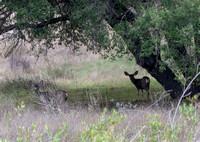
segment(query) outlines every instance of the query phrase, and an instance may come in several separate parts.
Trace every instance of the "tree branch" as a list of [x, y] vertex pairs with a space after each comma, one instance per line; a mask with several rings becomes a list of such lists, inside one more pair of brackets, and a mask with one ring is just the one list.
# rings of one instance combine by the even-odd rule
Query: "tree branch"
[[[66, 21], [69, 20], [69, 16], [68, 15], [64, 15], [59, 17], [58, 17], [47, 20], [42, 22], [38, 24], [23, 24], [26, 26], [22, 27], [25, 29], [26, 28], [42, 28], [49, 25], [50, 24], [54, 24], [62, 21]], [[2, 27], [0, 30], [0, 35], [1, 35], [7, 32], [11, 31], [15, 29], [17, 29], [17, 25], [15, 24], [11, 25], [5, 27]]]

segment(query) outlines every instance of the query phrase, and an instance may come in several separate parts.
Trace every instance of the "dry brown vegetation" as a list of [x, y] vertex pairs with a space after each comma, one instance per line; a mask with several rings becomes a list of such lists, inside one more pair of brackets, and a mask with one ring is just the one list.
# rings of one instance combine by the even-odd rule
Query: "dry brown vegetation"
[[[21, 54], [13, 55], [8, 59], [1, 59], [0, 70], [1, 85], [0, 102], [0, 140], [17, 141], [55, 141], [55, 135], [59, 132], [59, 128], [63, 128], [63, 132], [57, 141], [81, 141], [81, 137], [93, 123], [97, 125], [101, 118], [103, 107], [108, 107], [110, 112], [105, 116], [110, 116], [113, 109], [117, 109], [118, 113], [126, 116], [125, 120], [116, 125], [115, 135], [123, 135], [127, 141], [170, 141], [174, 140], [179, 141], [200, 141], [199, 109], [189, 112], [189, 117], [195, 116], [195, 123], [188, 119], [184, 113], [177, 113], [175, 124], [171, 122], [177, 103], [173, 101], [168, 97], [162, 99], [158, 102], [159, 95], [161, 98], [167, 94], [157, 90], [162, 90], [158, 83], [152, 80], [151, 89], [151, 102], [146, 102], [142, 96], [137, 97], [137, 90], [133, 87], [131, 83], [123, 74], [123, 70], [131, 71], [140, 70], [140, 77], [144, 75], [149, 75], [145, 71], [135, 65], [133, 66], [134, 61], [129, 63], [127, 55], [125, 61], [119, 60], [115, 62], [111, 62], [108, 60], [104, 60], [101, 56], [88, 52], [84, 52], [84, 46], [79, 53], [71, 51], [67, 48], [62, 47], [58, 47], [54, 50], [49, 50], [48, 56], [42, 56], [37, 59], [31, 51], [28, 55]], [[44, 89], [62, 88], [69, 92], [69, 100], [65, 111], [44, 110], [37, 102], [37, 100], [34, 96], [33, 89], [27, 84], [30, 79], [36, 81], [45, 80], [46, 85]], [[135, 89], [126, 91], [128, 88]], [[104, 92], [105, 88], [110, 88]], [[66, 124], [68, 129], [64, 129]], [[118, 101], [126, 98], [124, 101]], [[107, 93], [106, 97], [103, 93]], [[171, 128], [174, 124], [175, 128]], [[193, 130], [194, 134], [190, 134]]]
[[[92, 111], [85, 108], [78, 107], [74, 108], [69, 107], [66, 112], [57, 114], [56, 113], [44, 112], [27, 108], [20, 111], [13, 110], [7, 111], [5, 110], [1, 111], [0, 122], [0, 137], [6, 139], [10, 141], [16, 141], [20, 137], [29, 137], [30, 141], [37, 141], [41, 138], [41, 134], [43, 134], [42, 141], [53, 141], [46, 131], [45, 127], [47, 126], [53, 134], [56, 134], [60, 127], [64, 125], [68, 125], [68, 129], [64, 133], [68, 135], [67, 137], [61, 137], [61, 141], [81, 141], [81, 134], [89, 128], [90, 124], [97, 124], [100, 118], [102, 111]], [[138, 138], [145, 134], [147, 140], [143, 141], [149, 141], [148, 138], [151, 138], [153, 129], [152, 128], [152, 123], [161, 123], [162, 125], [161, 129], [157, 136], [162, 140], [162, 134], [164, 131], [168, 131], [171, 110], [158, 108], [151, 108], [147, 110], [145, 106], [143, 107], [138, 107], [134, 109], [119, 109], [118, 112], [119, 114], [126, 115], [126, 119], [120, 124], [118, 126], [115, 131], [116, 134], [120, 134], [123, 133], [125, 137], [128, 141], [138, 141]], [[190, 140], [188, 134], [191, 127], [187, 122], [185, 118], [178, 114], [177, 117], [179, 119], [176, 124], [177, 124], [179, 131], [177, 135], [179, 139], [178, 141], [199, 141], [199, 125], [195, 127], [195, 137]], [[157, 114], [158, 116], [157, 120], [150, 120], [150, 114], [154, 118]], [[37, 124], [37, 128], [33, 129], [33, 124]], [[9, 107], [14, 107], [13, 105]], [[85, 122], [85, 125], [82, 124]]]

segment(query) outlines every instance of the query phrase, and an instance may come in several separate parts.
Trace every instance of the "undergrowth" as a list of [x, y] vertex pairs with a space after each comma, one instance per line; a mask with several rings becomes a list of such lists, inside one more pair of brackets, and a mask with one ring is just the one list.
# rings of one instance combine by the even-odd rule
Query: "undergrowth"
[[[139, 124], [137, 127], [131, 128], [130, 123], [136, 119], [142, 122], [141, 116], [139, 116], [135, 113], [131, 114], [131, 110], [127, 111], [130, 113], [123, 113], [128, 110], [120, 111], [115, 110], [109, 111], [106, 108], [101, 115], [97, 115], [97, 117], [94, 117], [95, 115], [90, 115], [95, 118], [95, 122], [87, 122], [88, 118], [84, 120], [80, 114], [78, 120], [82, 125], [78, 132], [79, 138], [75, 141], [90, 142], [124, 142], [128, 141], [133, 142], [166, 142], [193, 142], [199, 140], [200, 116], [199, 112], [195, 108], [192, 104], [186, 105], [188, 104], [184, 103], [179, 107], [179, 114], [177, 114], [175, 126], [170, 123], [171, 116], [167, 114], [172, 112], [163, 113], [159, 113], [159, 111], [153, 113], [146, 110], [141, 114], [145, 115], [144, 122]], [[65, 141], [74, 141], [69, 137], [76, 137], [71, 131], [70, 123], [65, 121], [59, 123], [53, 127], [49, 124], [45, 124], [46, 121], [42, 120], [42, 126], [40, 120], [35, 120], [27, 126], [17, 125], [17, 131], [15, 135], [14, 141], [20, 142], [37, 141], [43, 142], [48, 141], [52, 142]], [[16, 107], [14, 112], [8, 112], [3, 115], [1, 119], [0, 124], [2, 123], [1, 121], [5, 120], [6, 127], [3, 127], [5, 131], [12, 127], [13, 121], [16, 117], [23, 119], [26, 115], [26, 105], [23, 101]], [[6, 142], [10, 141], [9, 134], [2, 136], [2, 128], [0, 128], [0, 142]], [[54, 114], [56, 118], [63, 117], [63, 116], [72, 115], [72, 119], [76, 118], [75, 113], [74, 115], [73, 111], [65, 115], [61, 113], [57, 114]], [[169, 117], [166, 121], [162, 115], [168, 115]], [[84, 112], [86, 117], [90, 112]], [[48, 114], [47, 117], [44, 119], [48, 119]], [[77, 125], [77, 122], [74, 123]]]

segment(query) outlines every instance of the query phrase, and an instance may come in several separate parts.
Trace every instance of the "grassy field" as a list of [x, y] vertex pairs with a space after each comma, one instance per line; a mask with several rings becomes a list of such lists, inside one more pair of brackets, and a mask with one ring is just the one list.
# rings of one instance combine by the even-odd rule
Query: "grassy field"
[[[168, 97], [164, 98], [160, 101], [157, 100], [167, 95], [160, 84], [145, 71], [135, 64], [134, 60], [130, 60], [131, 57], [127, 55], [122, 58], [114, 60], [104, 59], [100, 56], [82, 50], [78, 53], [74, 53], [64, 48], [58, 48], [49, 52], [48, 56], [37, 59], [33, 56], [26, 56], [14, 57], [18, 64], [16, 65], [8, 59], [1, 59], [1, 65], [0, 76], [1, 80], [0, 89], [0, 141], [46, 141], [76, 141], [98, 141], [97, 138], [106, 138], [102, 141], [135, 141], [198, 141], [200, 136], [199, 129], [199, 113], [192, 106], [184, 108], [182, 113], [178, 112], [174, 118], [176, 109], [177, 101], [173, 101]], [[69, 95], [67, 103], [66, 110], [59, 112], [51, 110], [46, 110], [39, 104], [35, 96], [33, 89], [29, 84], [30, 80], [38, 82], [43, 79], [45, 87], [42, 90], [62, 89], [67, 91]], [[124, 70], [132, 73], [137, 70], [139, 71], [138, 79], [145, 75], [150, 77], [151, 81], [150, 86], [151, 101], [147, 101], [146, 91], [143, 95], [137, 96], [137, 90], [128, 78], [124, 74]], [[102, 114], [104, 106], [109, 109], [104, 118]], [[113, 109], [116, 109], [118, 114], [112, 114]], [[126, 116], [123, 119], [120, 115]]]
[[[128, 71], [132, 73], [138, 69], [140, 73], [136, 78], [141, 78], [142, 76], [147, 75], [151, 78], [150, 89], [150, 93], [153, 95], [158, 92], [162, 90], [162, 88], [157, 81], [149, 76], [145, 71], [135, 64], [135, 61], [130, 61], [128, 56], [114, 60], [104, 59], [98, 55], [94, 55], [90, 53], [83, 53], [80, 55], [76, 55], [68, 57], [69, 53], [65, 53], [62, 57], [57, 57], [54, 54], [48, 57], [49, 58], [48, 63], [41, 59], [35, 66], [36, 66], [30, 73], [26, 74], [18, 73], [17, 76], [15, 72], [11, 77], [5, 74], [1, 77], [6, 76], [2, 81], [1, 89], [7, 96], [12, 97], [16, 97], [26, 99], [29, 103], [30, 96], [34, 96], [33, 89], [29, 85], [29, 80], [33, 80], [37, 82], [44, 80], [45, 84], [53, 84], [49, 87], [55, 86], [58, 89], [66, 90], [69, 94], [69, 98], [68, 102], [73, 104], [75, 102], [82, 102], [83, 104], [87, 103], [87, 94], [90, 93], [103, 96], [101, 101], [105, 104], [108, 103], [112, 100], [116, 102], [120, 101], [125, 102], [140, 100], [147, 100], [146, 92], [144, 90], [144, 95], [142, 96], [140, 91], [140, 96], [137, 95], [137, 91], [136, 87], [132, 84], [129, 78], [124, 75], [124, 71]], [[65, 59], [65, 61], [61, 61], [61, 58]], [[13, 73], [10, 71], [9, 75]], [[58, 50], [58, 54], [60, 53]]]

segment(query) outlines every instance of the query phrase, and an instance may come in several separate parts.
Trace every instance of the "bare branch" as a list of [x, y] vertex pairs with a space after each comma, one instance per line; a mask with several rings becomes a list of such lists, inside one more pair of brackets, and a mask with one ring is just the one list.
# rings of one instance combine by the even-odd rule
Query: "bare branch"
[[11, 16], [12, 12], [8, 12], [10, 13], [5, 14], [5, 16], [1, 18], [0, 19], [1, 20], [0, 23], [0, 27], [2, 27], [5, 22], [6, 22], [7, 18]]
[[1, 11], [5, 9], [7, 7], [5, 5], [1, 7], [0, 10]]
[[172, 120], [172, 127], [173, 129], [175, 125], [173, 124], [175, 124], [175, 120], [178, 110], [178, 109], [183, 98], [184, 97], [191, 95], [190, 94], [190, 93], [186, 95], [185, 95], [188, 90], [190, 89], [191, 85], [196, 78], [200, 75], [200, 72], [198, 72], [195, 76], [190, 82], [184, 91], [180, 99], [179, 100], [179, 101], [176, 108], [175, 113]]
[[12, 52], [13, 54], [14, 49], [18, 46], [20, 39], [18, 36], [16, 41], [10, 50], [5, 54], [5, 58], [7, 58]]

